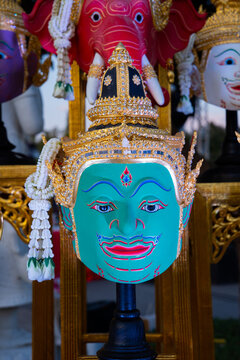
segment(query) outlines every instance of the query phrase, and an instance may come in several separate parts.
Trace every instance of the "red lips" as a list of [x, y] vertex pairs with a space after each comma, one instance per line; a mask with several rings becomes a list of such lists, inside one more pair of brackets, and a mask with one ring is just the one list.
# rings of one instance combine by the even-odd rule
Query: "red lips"
[[237, 96], [239, 96], [240, 90], [240, 84], [239, 82], [235, 82], [235, 85], [231, 83], [228, 83], [227, 86], [228, 91], [233, 94]]
[[114, 255], [123, 256], [137, 256], [142, 255], [147, 252], [150, 248], [150, 246], [145, 246], [140, 244], [135, 246], [128, 248], [130, 247], [127, 247], [119, 245], [115, 245], [111, 247], [107, 246], [105, 246], [105, 249], [110, 253]]
[[238, 86], [232, 86], [231, 88], [236, 91], [240, 91], [240, 85], [236, 85]]

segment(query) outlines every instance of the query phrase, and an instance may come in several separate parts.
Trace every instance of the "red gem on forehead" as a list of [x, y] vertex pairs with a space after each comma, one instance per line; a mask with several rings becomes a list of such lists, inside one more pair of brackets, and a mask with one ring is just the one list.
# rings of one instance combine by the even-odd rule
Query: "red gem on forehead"
[[121, 173], [120, 179], [121, 177], [121, 181], [123, 185], [124, 186], [129, 186], [132, 182], [132, 176], [127, 167], [126, 167], [122, 174]]

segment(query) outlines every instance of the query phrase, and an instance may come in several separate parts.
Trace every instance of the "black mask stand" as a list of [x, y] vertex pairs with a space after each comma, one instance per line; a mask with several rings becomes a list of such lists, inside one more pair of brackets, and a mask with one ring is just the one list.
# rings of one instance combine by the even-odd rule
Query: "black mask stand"
[[136, 308], [136, 289], [134, 284], [124, 284], [116, 283], [117, 307], [114, 317], [111, 322], [108, 342], [97, 353], [99, 360], [118, 360], [122, 359], [135, 360], [152, 360], [156, 358], [157, 354], [150, 347], [146, 341], [144, 325], [143, 321], [140, 317], [140, 313]]

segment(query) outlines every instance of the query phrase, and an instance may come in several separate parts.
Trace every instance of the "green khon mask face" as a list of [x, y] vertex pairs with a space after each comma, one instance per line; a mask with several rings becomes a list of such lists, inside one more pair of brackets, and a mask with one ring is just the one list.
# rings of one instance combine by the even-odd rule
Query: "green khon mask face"
[[[150, 163], [104, 163], [94, 164], [86, 168], [81, 175], [78, 187], [76, 201], [71, 213], [75, 235], [74, 249], [83, 263], [94, 272], [111, 281], [126, 283], [139, 283], [149, 280], [165, 271], [174, 261], [180, 253], [181, 245], [181, 234], [179, 230], [183, 221], [185, 226], [188, 220], [191, 206], [183, 208], [178, 203], [176, 196], [174, 182], [176, 183], [174, 173], [172, 178], [168, 168], [159, 163], [148, 162]], [[64, 224], [69, 228], [69, 209], [62, 207]]]
[[[26, 187], [30, 198], [38, 199], [42, 195], [44, 200], [50, 198], [54, 189], [55, 200], [61, 207], [64, 226], [74, 233], [74, 248], [79, 259], [94, 272], [111, 281], [123, 283], [139, 283], [152, 279], [166, 270], [174, 261], [180, 253], [183, 228], [187, 224], [196, 186], [196, 179], [199, 174], [202, 160], [192, 170], [192, 163], [196, 141], [196, 133], [194, 133], [187, 159], [183, 156], [182, 151], [185, 141], [183, 132], [172, 136], [165, 130], [158, 129], [157, 124], [158, 113], [147, 96], [141, 75], [132, 65], [132, 60], [123, 45], [119, 43], [109, 60], [110, 66], [103, 75], [99, 97], [86, 115], [92, 122], [88, 131], [78, 134], [76, 139], [63, 138], [61, 143], [56, 139], [51, 139], [44, 147], [38, 162], [37, 171], [27, 180]], [[54, 267], [51, 241], [39, 241], [35, 238], [49, 235], [47, 231], [36, 231], [34, 227], [30, 248], [28, 267], [32, 279], [51, 279]], [[35, 217], [42, 214], [37, 210], [42, 206], [49, 209], [50, 203], [35, 201], [32, 206], [36, 211]], [[40, 222], [35, 221], [34, 226], [44, 226]], [[45, 167], [51, 181], [46, 176]]]

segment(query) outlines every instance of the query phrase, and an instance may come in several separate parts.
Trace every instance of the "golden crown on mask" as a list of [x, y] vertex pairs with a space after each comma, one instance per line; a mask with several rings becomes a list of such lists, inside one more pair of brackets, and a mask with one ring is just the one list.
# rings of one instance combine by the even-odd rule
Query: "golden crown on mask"
[[[150, 106], [150, 101], [146, 96], [141, 76], [135, 67], [135, 80], [129, 78], [128, 71], [131, 67], [131, 59], [127, 51], [122, 45], [118, 45], [109, 61], [111, 65], [105, 72], [102, 79], [100, 94], [95, 106], [87, 114], [94, 121], [88, 131], [79, 134], [77, 140], [61, 139], [61, 150], [58, 155], [57, 161], [53, 163], [47, 163], [49, 173], [57, 202], [67, 207], [73, 207], [75, 202], [80, 177], [85, 168], [95, 162], [114, 162], [118, 161], [149, 162], [158, 162], [167, 167], [172, 176], [179, 204], [186, 206], [192, 201], [195, 190], [196, 179], [200, 171], [201, 161], [197, 164], [195, 169], [191, 171], [191, 167], [196, 139], [195, 135], [190, 149], [187, 162], [181, 152], [185, 141], [183, 132], [172, 136], [166, 131], [158, 129], [156, 125], [157, 111]], [[109, 83], [109, 72], [114, 66], [117, 73], [121, 78], [121, 82], [116, 78], [117, 96], [102, 98], [104, 83]], [[141, 80], [135, 86], [142, 86], [144, 93], [144, 97], [130, 97], [128, 92], [123, 89], [130, 89], [129, 81]], [[116, 103], [124, 105], [115, 108]], [[124, 81], [121, 74], [125, 74]], [[104, 109], [105, 100], [107, 103]]]
[[12, 0], [0, 0], [0, 29], [2, 30], [6, 30], [20, 33], [26, 35], [30, 35], [26, 29], [25, 30], [24, 23], [22, 17], [23, 10], [19, 4], [16, 1]]
[[240, 42], [240, 0], [212, 0], [212, 2], [216, 7], [216, 13], [209, 17], [206, 22], [204, 26], [197, 34], [194, 46], [197, 51], [209, 50], [214, 46], [223, 44], [228, 43], [235, 43]]

